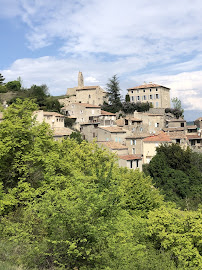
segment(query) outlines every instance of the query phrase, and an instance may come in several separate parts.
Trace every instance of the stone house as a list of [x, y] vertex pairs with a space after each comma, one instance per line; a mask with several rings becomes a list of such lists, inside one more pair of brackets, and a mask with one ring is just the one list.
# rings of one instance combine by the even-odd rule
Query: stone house
[[143, 133], [138, 135], [139, 134], [130, 135], [126, 137], [126, 145], [128, 148], [128, 153], [134, 155], [135, 153], [135, 155], [139, 154], [137, 155], [142, 155], [143, 153], [143, 139], [151, 135]]
[[186, 130], [186, 120], [185, 120], [181, 118], [179, 119], [168, 119], [167, 118], [165, 127], [168, 128], [185, 128]]
[[169, 135], [164, 132], [162, 132], [157, 135], [150, 136], [146, 138], [143, 139], [143, 163], [148, 163], [151, 161], [152, 157], [154, 157], [156, 153], [156, 147], [160, 146], [162, 144], [168, 144], [172, 143], [172, 140], [171, 140]]
[[196, 125], [198, 130], [201, 131], [202, 131], [202, 117], [197, 118], [194, 122], [195, 126]]
[[104, 142], [98, 142], [98, 146], [99, 145], [107, 149], [111, 152], [118, 155], [126, 155], [128, 154], [128, 150], [127, 147], [117, 142], [111, 141], [106, 141]]
[[116, 119], [116, 114], [102, 110], [101, 111], [101, 115], [99, 117], [100, 126], [111, 126], [115, 125]]
[[142, 156], [140, 155], [120, 155], [119, 158], [119, 166], [122, 167], [126, 167], [130, 169], [140, 169], [138, 170], [142, 171]]
[[149, 84], [145, 84], [135, 87], [127, 89], [128, 90], [128, 94], [130, 98], [130, 102], [143, 102], [143, 103], [147, 102], [152, 103], [152, 104], [154, 108], [170, 108], [170, 88], [156, 84], [150, 83]]
[[73, 127], [78, 130], [80, 131], [80, 125], [86, 123], [93, 123], [98, 122], [99, 118], [99, 117], [101, 114], [101, 107], [99, 106], [86, 103], [71, 103], [62, 108], [62, 110], [66, 116], [70, 117], [75, 119], [75, 123]]
[[85, 86], [82, 72], [79, 72], [78, 77], [78, 86], [72, 88], [68, 88], [67, 91], [66, 96], [67, 94], [67, 98], [61, 99], [59, 100], [62, 105], [64, 106], [68, 105], [70, 103], [87, 103], [99, 106], [99, 105], [103, 105], [104, 101], [107, 101], [106, 92], [99, 86]]
[[64, 122], [65, 116], [56, 112], [47, 112], [42, 110], [38, 110], [33, 113], [33, 117], [36, 117], [36, 121], [37, 121], [40, 123], [44, 122], [43, 121], [50, 125], [50, 126], [53, 131], [53, 136], [55, 140], [59, 140], [65, 137], [70, 136], [73, 131], [71, 129], [67, 128], [64, 126]]
[[126, 141], [125, 139], [127, 132], [127, 131], [122, 129], [122, 128], [115, 126], [113, 127], [98, 127], [97, 140], [99, 142], [107, 141], [111, 141], [119, 143], [125, 145]]

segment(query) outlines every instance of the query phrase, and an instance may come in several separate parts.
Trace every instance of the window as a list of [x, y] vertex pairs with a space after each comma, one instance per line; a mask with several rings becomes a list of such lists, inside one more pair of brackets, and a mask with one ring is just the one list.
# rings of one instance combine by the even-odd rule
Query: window
[[133, 90], [130, 92], [133, 93]]
[[184, 127], [184, 123], [181, 123], [181, 127]]
[[134, 101], [134, 97], [132, 95], [131, 97], [131, 101]]
[[140, 96], [137, 96], [137, 100], [139, 101], [140, 100]]
[[95, 133], [93, 131], [93, 138], [95, 138]]
[[131, 159], [130, 163], [130, 167], [132, 170], [133, 166], [133, 161]]
[[144, 100], [146, 100], [147, 99], [145, 94], [144, 96]]
[[156, 108], [160, 107], [159, 106], [158, 102], [156, 102]]
[[83, 114], [83, 110], [80, 110], [80, 114]]
[[135, 139], [131, 139], [131, 145], [136, 145], [136, 140]]
[[116, 136], [115, 138], [115, 142], [118, 142], [118, 138]]
[[143, 89], [143, 92], [145, 92], [145, 89]]
[[89, 98], [91, 98], [91, 95], [89, 93]]
[[159, 127], [159, 123], [155, 123], [155, 127]]
[[136, 166], [138, 169], [139, 165], [139, 160], [136, 160]]
[[94, 110], [92, 110], [92, 114], [94, 114]]
[[150, 89], [150, 93], [152, 90], [153, 89]]
[[180, 139], [176, 139], [176, 143], [180, 143]]
[[157, 87], [156, 90], [157, 91], [158, 91]]
[[156, 99], [159, 99], [159, 94], [156, 94]]
[[153, 95], [150, 95], [150, 99], [153, 99]]
[[135, 154], [135, 148], [132, 148], [132, 154]]
[[200, 144], [200, 139], [197, 139], [197, 144]]

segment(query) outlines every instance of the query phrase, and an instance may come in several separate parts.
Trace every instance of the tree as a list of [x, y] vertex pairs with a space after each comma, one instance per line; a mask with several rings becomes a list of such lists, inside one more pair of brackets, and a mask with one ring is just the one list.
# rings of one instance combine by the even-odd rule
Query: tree
[[5, 84], [3, 83], [5, 79], [1, 73], [0, 74], [0, 85], [1, 85]]
[[109, 100], [109, 104], [116, 107], [118, 112], [121, 108], [121, 98], [119, 82], [117, 75], [113, 75], [111, 79], [110, 78], [108, 83], [107, 84], [107, 88], [106, 86], [108, 99]]
[[17, 92], [18, 91], [21, 89], [21, 85], [20, 81], [16, 80], [17, 81], [11, 81], [7, 83], [6, 84], [7, 91]]
[[130, 102], [130, 98], [129, 94], [126, 94], [125, 98], [125, 102]]
[[181, 113], [180, 117], [182, 115], [183, 117], [184, 109], [183, 111], [181, 103], [180, 99], [179, 99], [176, 97], [175, 97], [171, 99], [173, 107], [174, 110], [178, 112], [182, 112]]

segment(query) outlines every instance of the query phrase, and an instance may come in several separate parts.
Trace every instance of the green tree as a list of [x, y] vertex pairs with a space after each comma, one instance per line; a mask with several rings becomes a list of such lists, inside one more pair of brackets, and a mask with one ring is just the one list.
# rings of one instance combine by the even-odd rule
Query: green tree
[[110, 105], [115, 107], [117, 110], [118, 112], [121, 108], [121, 98], [119, 82], [117, 75], [113, 75], [112, 78], [109, 79], [109, 81], [106, 86], [108, 99]]
[[130, 98], [129, 94], [126, 94], [125, 98], [125, 102], [130, 102]]
[[181, 100], [176, 97], [175, 97], [171, 99], [173, 107], [173, 109], [177, 112], [181, 112], [180, 115], [181, 116], [182, 115], [183, 116], [184, 111], [182, 107]]
[[1, 85], [5, 84], [3, 83], [5, 79], [1, 73], [0, 74], [0, 85]]
[[9, 91], [16, 92], [21, 90], [21, 83], [17, 80], [15, 81], [11, 81], [7, 83], [6, 83], [5, 87], [6, 85], [7, 91]]

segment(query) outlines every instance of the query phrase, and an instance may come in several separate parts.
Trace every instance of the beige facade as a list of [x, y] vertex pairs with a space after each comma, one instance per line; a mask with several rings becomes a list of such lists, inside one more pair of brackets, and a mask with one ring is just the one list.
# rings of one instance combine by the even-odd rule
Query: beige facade
[[71, 103], [73, 104], [68, 104], [68, 105], [62, 108], [62, 110], [65, 114], [68, 117], [76, 119], [74, 126], [75, 129], [80, 130], [80, 125], [85, 123], [89, 123], [98, 122], [98, 119], [101, 114], [101, 107], [99, 106], [94, 105], [85, 103]]
[[141, 156], [133, 155], [124, 155], [126, 156], [122, 155], [124, 156], [119, 156], [119, 166], [122, 167], [126, 167], [130, 169], [140, 169], [138, 170], [142, 171], [142, 158]]
[[40, 123], [44, 122], [43, 121], [50, 125], [50, 126], [53, 131], [53, 136], [55, 140], [59, 140], [70, 135], [73, 131], [71, 129], [64, 127], [64, 122], [65, 116], [61, 114], [54, 112], [47, 112], [42, 110], [38, 110], [33, 113], [33, 116], [36, 117], [36, 121], [37, 121]]
[[85, 86], [83, 77], [82, 72], [79, 72], [78, 79], [78, 86], [72, 88], [68, 88], [66, 94], [68, 97], [64, 99], [60, 99], [59, 102], [65, 106], [69, 103], [87, 103], [99, 106], [99, 105], [103, 105], [104, 101], [107, 101], [106, 94], [106, 92], [99, 86]]
[[125, 145], [126, 141], [125, 139], [127, 132], [121, 128], [117, 127], [98, 127], [97, 140], [99, 142], [107, 141], [111, 141]]
[[40, 123], [42, 123], [44, 121], [49, 124], [51, 128], [63, 128], [64, 126], [64, 122], [65, 116], [61, 114], [54, 112], [48, 112], [41, 110], [39, 110], [34, 112], [34, 116], [36, 116], [36, 120]]
[[166, 128], [186, 128], [186, 120], [182, 119], [168, 119], [170, 120], [166, 120]]
[[167, 144], [172, 143], [171, 139], [170, 138], [166, 133], [162, 132], [158, 135], [155, 135], [148, 137], [144, 139], [143, 140], [143, 163], [149, 163], [151, 160], [156, 154], [156, 148], [162, 144]]
[[111, 152], [118, 155], [127, 155], [128, 151], [127, 147], [121, 144], [116, 142], [112, 142], [111, 140], [111, 142], [107, 141], [108, 142], [98, 142], [98, 146], [99, 145], [107, 149]]
[[88, 142], [97, 141], [98, 133], [98, 125], [100, 124], [96, 123], [84, 123], [86, 124], [81, 124], [80, 127], [80, 131], [83, 137], [83, 139], [87, 140]]
[[153, 107], [156, 108], [170, 108], [170, 89], [164, 86], [158, 85], [159, 84], [148, 83], [150, 84], [145, 84], [135, 87], [127, 89], [130, 97], [130, 102], [143, 102], [143, 103], [147, 102], [152, 103]]
[[134, 135], [126, 137], [126, 145], [128, 148], [128, 153], [130, 154], [134, 154], [132, 155], [136, 154], [141, 155], [143, 154], [143, 139], [149, 136], [149, 134], [143, 134], [141, 135]]
[[194, 121], [195, 126], [196, 125], [198, 129], [198, 130], [202, 131], [202, 117], [200, 117], [198, 118]]

